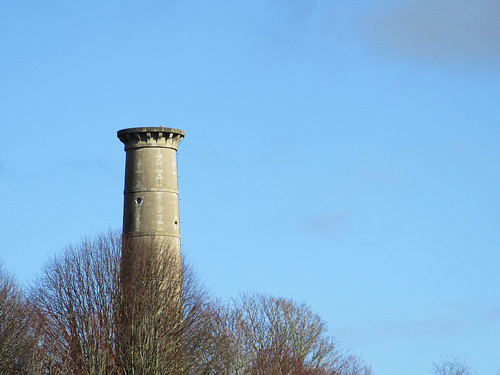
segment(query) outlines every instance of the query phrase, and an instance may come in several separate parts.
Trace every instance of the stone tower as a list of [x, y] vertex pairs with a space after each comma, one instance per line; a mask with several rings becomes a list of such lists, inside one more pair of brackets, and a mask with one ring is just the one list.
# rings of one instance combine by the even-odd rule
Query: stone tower
[[131, 128], [118, 131], [117, 136], [125, 144], [126, 158], [124, 198], [123, 237], [135, 241], [148, 237], [153, 238], [173, 251], [180, 260], [180, 228], [176, 154], [178, 145], [185, 135], [184, 131], [178, 129], [159, 127], [145, 127], [141, 128]]
[[[180, 237], [179, 204], [177, 178], [177, 146], [184, 136], [183, 130], [160, 127], [127, 128], [117, 132], [117, 136], [124, 143], [126, 154], [123, 229], [120, 275], [121, 295], [117, 325], [117, 349], [125, 367], [133, 368], [152, 352], [149, 345], [153, 342], [155, 350], [162, 351], [172, 348], [171, 342], [166, 343], [161, 340], [156, 340], [159, 332], [181, 329], [184, 315], [182, 292], [183, 279], [181, 258]], [[182, 362], [179, 369], [172, 369], [173, 373], [182, 373]], [[183, 348], [176, 346], [174, 349], [182, 353]]]

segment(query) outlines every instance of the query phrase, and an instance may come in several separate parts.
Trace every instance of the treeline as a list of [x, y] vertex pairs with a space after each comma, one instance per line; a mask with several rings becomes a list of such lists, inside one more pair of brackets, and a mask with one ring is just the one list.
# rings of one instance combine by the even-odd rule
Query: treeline
[[[141, 255], [129, 264], [125, 275], [121, 266], [121, 254], [127, 252], [120, 235], [112, 233], [69, 247], [49, 261], [28, 291], [22, 290], [0, 264], [0, 374], [15, 374], [162, 375], [372, 375], [372, 370], [360, 357], [341, 350], [334, 338], [329, 336], [326, 322], [306, 305], [288, 299], [256, 294], [243, 294], [226, 302], [212, 297], [203, 287], [190, 267], [177, 259], [166, 249], [158, 249], [156, 242], [145, 240], [141, 243]], [[445, 360], [434, 368], [433, 373], [441, 375], [468, 375], [472, 373], [465, 363]], [[128, 283], [120, 282], [126, 276]]]
[[[181, 273], [179, 262], [167, 249], [158, 249], [156, 242], [144, 240], [141, 244], [141, 256], [133, 262], [126, 276], [121, 271], [122, 240], [120, 234], [108, 234], [70, 246], [46, 263], [39, 276], [28, 291], [23, 291], [4, 268], [0, 266], [0, 374], [117, 374], [185, 374], [270, 375], [277, 374], [300, 375], [370, 375], [372, 370], [358, 357], [341, 351], [333, 338], [327, 335], [327, 326], [324, 320], [307, 306], [288, 299], [255, 294], [244, 294], [225, 302], [212, 297], [203, 287], [190, 267], [183, 262]], [[122, 277], [128, 277], [127, 288], [122, 290]]]

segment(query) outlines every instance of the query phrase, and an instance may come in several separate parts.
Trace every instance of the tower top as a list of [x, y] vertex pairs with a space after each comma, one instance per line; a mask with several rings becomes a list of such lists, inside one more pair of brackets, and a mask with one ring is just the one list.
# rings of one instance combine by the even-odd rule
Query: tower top
[[185, 133], [183, 130], [173, 128], [159, 127], [142, 127], [138, 128], [129, 128], [118, 131], [117, 136], [125, 145], [125, 150], [132, 148], [155, 147], [170, 148], [177, 150], [177, 146], [184, 137]]

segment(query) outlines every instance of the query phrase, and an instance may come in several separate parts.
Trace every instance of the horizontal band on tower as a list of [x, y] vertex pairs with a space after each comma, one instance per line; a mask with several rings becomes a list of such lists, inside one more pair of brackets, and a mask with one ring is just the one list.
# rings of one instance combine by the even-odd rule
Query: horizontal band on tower
[[159, 232], [151, 233], [144, 233], [130, 232], [128, 233], [124, 232], [123, 235], [127, 237], [168, 237], [178, 239], [182, 238], [180, 236], [180, 235], [177, 236], [173, 235], [158, 233]]
[[152, 144], [148, 143], [136, 143], [134, 144], [129, 144], [125, 145], [124, 150], [126, 151], [130, 149], [149, 148], [165, 148], [172, 149], [177, 151], [177, 145], [167, 144], [156, 143]]
[[154, 188], [129, 188], [124, 190], [124, 194], [136, 193], [149, 192], [164, 192], [179, 195], [179, 194], [178, 190], [162, 188], [158, 188], [152, 187]]

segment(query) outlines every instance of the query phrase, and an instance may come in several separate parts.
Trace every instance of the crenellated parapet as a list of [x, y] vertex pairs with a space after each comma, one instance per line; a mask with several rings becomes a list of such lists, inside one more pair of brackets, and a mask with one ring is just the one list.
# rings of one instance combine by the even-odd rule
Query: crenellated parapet
[[156, 147], [169, 148], [177, 150], [178, 145], [183, 138], [185, 134], [183, 130], [163, 127], [144, 127], [140, 128], [132, 128], [120, 130], [117, 135], [120, 140], [125, 144], [125, 151], [132, 148]]

